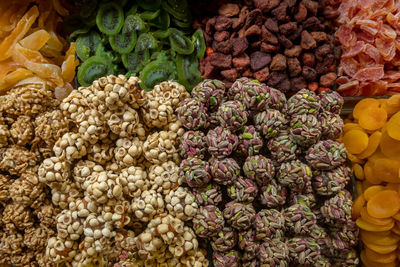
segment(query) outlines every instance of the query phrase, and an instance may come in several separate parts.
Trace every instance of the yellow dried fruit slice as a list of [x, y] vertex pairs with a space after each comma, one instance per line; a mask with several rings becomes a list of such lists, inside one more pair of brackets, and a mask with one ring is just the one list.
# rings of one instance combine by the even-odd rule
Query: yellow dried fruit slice
[[397, 213], [400, 209], [400, 202], [399, 195], [397, 191], [389, 190], [382, 190], [373, 195], [369, 201], [368, 199], [367, 206], [367, 210], [370, 215], [376, 218], [386, 218], [391, 217]]
[[383, 182], [376, 176], [375, 176], [373, 168], [374, 168], [374, 164], [373, 161], [369, 160], [364, 164], [364, 174], [365, 178], [368, 182], [372, 184], [377, 185], [381, 184]]
[[388, 135], [387, 131], [383, 132], [382, 131], [382, 135], [380, 143], [380, 148], [382, 152], [385, 156], [390, 158], [393, 159], [400, 160], [400, 141], [396, 140], [392, 138]]
[[371, 130], [371, 131], [379, 129], [384, 126], [385, 122], [386, 124], [387, 118], [388, 116], [386, 111], [382, 108], [378, 107], [370, 107], [362, 112], [360, 115], [359, 120], [359, 125], [363, 128], [367, 130]]
[[396, 251], [393, 251], [389, 253], [385, 254], [378, 253], [371, 249], [367, 247], [365, 249], [366, 253], [366, 257], [371, 261], [381, 263], [391, 263], [395, 261], [396, 261], [397, 257]]
[[353, 129], [344, 134], [343, 138], [343, 142], [345, 146], [349, 153], [354, 154], [358, 154], [363, 152], [368, 146], [369, 139], [367, 134], [364, 132], [360, 130]]
[[373, 154], [374, 154], [377, 149], [379, 146], [381, 140], [382, 134], [381, 132], [377, 131], [376, 130], [369, 138], [368, 144], [367, 148], [360, 154], [356, 156], [361, 159], [365, 159], [369, 157]]
[[363, 207], [360, 212], [360, 217], [367, 222], [369, 222], [369, 223], [381, 226], [387, 225], [393, 222], [394, 219], [390, 217], [391, 218], [385, 218], [381, 219], [373, 217], [374, 216], [369, 215], [366, 207]]
[[352, 219], [355, 220], [359, 217], [360, 217], [361, 211], [362, 210], [366, 203], [366, 201], [363, 195], [364, 194], [360, 194], [354, 201], [352, 207]]
[[377, 193], [381, 191], [385, 190], [385, 187], [381, 185], [373, 185], [366, 189], [363, 194], [365, 200], [368, 201]]
[[375, 160], [374, 161], [373, 173], [377, 178], [378, 176], [381, 181], [392, 183], [400, 183], [400, 179], [398, 175], [400, 167], [400, 161], [388, 158], [380, 158]]
[[365, 243], [366, 243], [385, 246], [397, 244], [400, 240], [400, 238], [398, 235], [394, 234], [390, 231], [378, 232], [371, 232], [363, 230], [360, 231], [361, 240]]
[[381, 232], [390, 230], [394, 227], [395, 223], [393, 222], [390, 224], [382, 226], [375, 225], [368, 222], [367, 222], [360, 217], [356, 221], [357, 226], [362, 229], [367, 231], [374, 232]]
[[397, 244], [384, 246], [380, 245], [371, 244], [367, 243], [365, 243], [366, 246], [372, 250], [378, 253], [382, 254], [386, 254], [390, 253], [397, 250]]
[[365, 179], [363, 167], [359, 164], [355, 163], [357, 164], [353, 164], [353, 170], [355, 177], [359, 180], [363, 180]]
[[373, 107], [379, 107], [380, 105], [379, 101], [377, 99], [371, 98], [366, 98], [361, 100], [360, 100], [355, 106], [353, 110], [353, 116], [355, 119], [359, 119], [360, 115], [367, 109]]
[[392, 138], [398, 141], [400, 141], [400, 112], [398, 112], [392, 116], [388, 121], [386, 131], [387, 129], [387, 134]]
[[23, 39], [19, 42], [21, 46], [26, 47], [24, 48], [30, 49], [36, 51], [40, 50], [46, 43], [50, 38], [50, 34], [46, 31], [42, 29], [41, 29], [34, 32]]

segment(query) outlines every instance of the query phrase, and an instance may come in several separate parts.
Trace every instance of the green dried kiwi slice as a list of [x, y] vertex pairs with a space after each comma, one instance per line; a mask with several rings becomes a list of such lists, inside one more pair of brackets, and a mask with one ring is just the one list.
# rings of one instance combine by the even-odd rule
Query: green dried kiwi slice
[[182, 21], [177, 19], [173, 17], [171, 20], [174, 25], [180, 28], [185, 28], [183, 29], [191, 28], [192, 24], [190, 20]]
[[109, 36], [109, 42], [113, 50], [121, 54], [126, 54], [131, 52], [134, 48], [136, 44], [137, 40], [137, 36], [133, 21], [134, 19], [134, 15], [130, 15], [126, 17], [123, 28], [122, 28], [121, 32], [116, 35], [113, 35]]
[[187, 20], [188, 17], [190, 13], [187, 6], [187, 2], [183, 0], [179, 1], [172, 1], [172, 3], [169, 1], [162, 1], [161, 4], [164, 10], [166, 11], [174, 17], [178, 19], [183, 21]]
[[78, 36], [77, 40], [76, 41], [76, 53], [81, 60], [83, 61], [94, 55], [98, 47], [101, 42], [101, 37], [99, 33], [95, 31], [92, 31]]
[[124, 21], [124, 14], [122, 8], [115, 3], [111, 2], [103, 4], [102, 4], [97, 12], [96, 21], [97, 26], [102, 33], [109, 35], [114, 35], [120, 32], [121, 28], [123, 27]]
[[178, 82], [183, 85], [184, 85], [187, 91], [191, 92], [191, 91], [201, 80], [201, 74], [199, 70], [199, 65], [197, 57], [193, 54], [188, 56], [182, 55], [177, 55], [176, 61], [176, 65], [178, 77]]
[[205, 54], [206, 46], [204, 37], [203, 32], [201, 29], [198, 29], [193, 33], [192, 38], [192, 42], [194, 46], [194, 50], [197, 58], [203, 58]]
[[159, 16], [158, 16], [154, 19], [149, 22], [150, 25], [161, 29], [166, 30], [169, 28], [171, 20], [169, 14], [165, 10], [161, 10]]
[[100, 56], [92, 56], [83, 62], [78, 68], [77, 78], [80, 85], [83, 86], [90, 86], [95, 79], [109, 75], [113, 73], [110, 61]]
[[176, 72], [174, 63], [170, 61], [155, 60], [147, 64], [144, 68], [140, 73], [141, 86], [144, 90], [149, 91], [153, 90], [154, 86], [164, 81], [170, 80], [174, 80], [176, 76]]
[[134, 15], [138, 12], [137, 11], [138, 6], [136, 5], [135, 5], [131, 6], [131, 7], [125, 15], [127, 16], [132, 15]]
[[164, 39], [169, 37], [170, 33], [170, 31], [166, 30], [158, 30], [154, 32], [152, 32], [152, 34], [153, 36], [158, 39]]
[[136, 0], [137, 4], [142, 8], [146, 10], [155, 10], [159, 9], [159, 8], [161, 4], [161, 0]]
[[135, 51], [128, 54], [123, 54], [122, 57], [122, 62], [124, 66], [128, 71], [134, 75], [135, 75], [141, 71], [145, 64], [149, 61], [150, 57], [150, 54], [148, 49], [145, 50], [140, 52]]
[[144, 20], [152, 20], [159, 16], [160, 14], [160, 9], [159, 9], [155, 11], [146, 11], [140, 14], [140, 17]]
[[148, 33], [141, 33], [138, 38], [135, 49], [135, 51], [139, 52], [143, 51], [147, 49], [155, 49], [157, 46], [157, 41], [152, 34]]
[[171, 49], [175, 51], [179, 54], [188, 55], [194, 52], [194, 46], [190, 39], [185, 36], [182, 32], [174, 28], [169, 28], [170, 34], [169, 38], [171, 46]]
[[132, 26], [132, 28], [138, 31], [142, 31], [146, 28], [146, 24], [139, 15], [135, 14], [137, 15], [128, 15], [128, 17], [131, 17], [130, 22], [130, 23]]

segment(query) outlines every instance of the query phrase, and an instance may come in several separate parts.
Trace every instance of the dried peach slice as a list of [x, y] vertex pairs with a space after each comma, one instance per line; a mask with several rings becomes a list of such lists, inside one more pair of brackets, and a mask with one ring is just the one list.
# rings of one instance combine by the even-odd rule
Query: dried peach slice
[[399, 195], [397, 191], [389, 190], [382, 190], [373, 195], [367, 204], [367, 210], [370, 215], [376, 218], [387, 218], [392, 216], [396, 214], [400, 209], [400, 202]]
[[365, 200], [368, 201], [377, 193], [381, 191], [385, 190], [385, 187], [381, 185], [373, 185], [365, 190], [363, 194]]
[[20, 41], [28, 31], [36, 19], [39, 15], [38, 7], [34, 6], [21, 18], [14, 30], [5, 38], [1, 41], [0, 46], [0, 62], [12, 56], [14, 48], [18, 41]]
[[400, 112], [398, 112], [392, 116], [389, 120], [387, 124], [387, 132], [390, 137], [396, 140], [400, 141]]
[[368, 146], [362, 153], [357, 156], [358, 158], [363, 159], [367, 158], [373, 154], [374, 154], [377, 149], [379, 146], [382, 134], [381, 132], [377, 131], [373, 133], [372, 133], [370, 137], [369, 136]]
[[396, 140], [392, 138], [388, 135], [387, 131], [383, 132], [382, 131], [382, 135], [380, 143], [380, 148], [382, 152], [385, 156], [389, 158], [394, 159], [400, 160], [400, 141]]
[[344, 134], [343, 138], [343, 142], [345, 146], [349, 153], [356, 154], [362, 153], [368, 146], [368, 135], [363, 131], [355, 129], [353, 129]]
[[50, 34], [46, 31], [42, 29], [41, 29], [32, 33], [23, 39], [19, 42], [23, 47], [36, 51], [40, 50], [46, 43], [50, 38]]
[[367, 98], [360, 100], [355, 106], [353, 110], [353, 116], [355, 119], [359, 119], [360, 115], [367, 109], [370, 108], [379, 107], [380, 104], [378, 100], [373, 98]]
[[376, 232], [381, 232], [390, 230], [394, 227], [395, 223], [393, 222], [387, 225], [381, 226], [380, 226], [367, 222], [361, 218], [356, 219], [356, 223], [358, 227], [367, 231]]
[[364, 171], [365, 179], [372, 184], [373, 184], [377, 185], [382, 183], [382, 181], [376, 176], [375, 176], [373, 168], [374, 168], [374, 164], [373, 161], [369, 160], [364, 164]]
[[366, 201], [363, 195], [361, 193], [354, 201], [352, 207], [352, 219], [355, 220], [359, 217], [360, 217], [361, 210], [362, 210], [366, 202]]
[[381, 246], [383, 245], [378, 245], [367, 243], [365, 243], [366, 247], [367, 247], [376, 252], [382, 254], [387, 254], [392, 252], [396, 250], [397, 248], [397, 244], [391, 245]]
[[355, 163], [357, 164], [353, 164], [353, 172], [355, 176], [358, 180], [363, 180], [365, 179], [363, 167], [359, 164]]
[[378, 253], [367, 247], [365, 249], [366, 253], [366, 257], [371, 261], [377, 262], [380, 263], [390, 263], [395, 261], [397, 257], [396, 251], [391, 252], [386, 254], [382, 254]]
[[362, 219], [369, 223], [381, 226], [387, 225], [393, 222], [393, 220], [391, 217], [387, 218], [381, 219], [376, 218], [368, 214], [367, 208], [365, 207], [363, 207], [360, 212], [360, 215]]
[[380, 158], [375, 160], [374, 159], [374, 163], [373, 174], [381, 180], [381, 181], [393, 183], [400, 183], [400, 179], [398, 175], [400, 167], [400, 161], [398, 160], [391, 159], [387, 158]]
[[359, 125], [363, 128], [367, 130], [375, 130], [379, 129], [384, 126], [385, 122], [386, 124], [387, 118], [388, 116], [386, 111], [382, 108], [378, 107], [371, 107], [367, 109], [366, 109], [360, 114], [359, 121]]

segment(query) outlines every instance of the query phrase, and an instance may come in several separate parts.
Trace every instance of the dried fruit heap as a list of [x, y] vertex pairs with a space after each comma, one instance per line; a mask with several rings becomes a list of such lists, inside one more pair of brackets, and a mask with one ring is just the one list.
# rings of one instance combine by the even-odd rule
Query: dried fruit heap
[[[59, 107], [63, 117], [71, 124], [64, 133], [57, 137], [53, 149], [54, 154], [50, 153], [38, 169], [38, 179], [45, 188], [50, 188], [53, 203], [60, 208], [54, 214], [56, 229], [54, 233], [45, 245], [47, 264], [69, 263], [73, 266], [102, 265], [116, 264], [116, 266], [154, 266], [161, 263], [185, 265], [189, 263], [201, 266], [208, 265], [205, 253], [200, 247], [193, 230], [187, 225], [197, 213], [198, 207], [195, 196], [186, 188], [181, 187], [182, 181], [179, 175], [180, 158], [178, 149], [179, 139], [185, 132], [175, 114], [178, 104], [189, 95], [183, 86], [174, 82], [163, 82], [155, 86], [153, 91], [147, 93], [139, 87], [140, 80], [136, 77], [115, 76], [112, 75], [95, 80], [90, 87], [80, 87], [63, 100]], [[11, 206], [6, 213], [18, 211], [19, 217], [27, 211]], [[20, 220], [17, 227], [23, 227], [31, 221]], [[2, 219], [13, 220], [7, 217]]]
[[[311, 90], [317, 90], [319, 86], [324, 89], [333, 87], [336, 77], [334, 70], [334, 60], [340, 56], [340, 48], [336, 46], [332, 34], [334, 30], [332, 20], [339, 14], [323, 1], [304, 0], [300, 1], [278, 1], [254, 0], [229, 2], [223, 1], [202, 1], [199, 17], [203, 29], [207, 47], [207, 57], [201, 60], [201, 70], [204, 78], [213, 79], [222, 79], [228, 84], [232, 84], [236, 79], [243, 76], [256, 79], [285, 93], [292, 94], [308, 86]], [[210, 18], [203, 14], [215, 14], [218, 9], [218, 15]]]
[[[356, 266], [359, 261], [353, 246], [357, 243], [358, 230], [351, 218], [352, 199], [350, 194], [345, 188], [349, 180], [349, 170], [344, 166], [347, 154], [344, 144], [331, 140], [339, 137], [344, 127], [339, 115], [344, 100], [336, 92], [325, 92], [318, 95], [304, 88], [287, 100], [282, 92], [247, 78], [239, 78], [229, 89], [219, 80], [204, 80], [193, 89], [192, 98], [185, 99], [177, 110], [179, 120], [189, 133], [182, 136], [181, 145], [183, 160], [180, 167], [180, 175], [184, 181], [195, 193], [199, 209], [193, 220], [194, 231], [200, 237], [211, 241], [214, 266], [257, 266], [264, 264], [271, 266], [331, 266]], [[232, 199], [227, 204], [225, 199]]]
[[398, 94], [388, 99], [381, 100], [366, 98], [357, 103], [353, 111], [352, 117], [346, 120], [344, 133], [341, 138], [350, 153], [349, 157], [352, 162], [353, 172], [357, 179], [356, 184], [358, 196], [353, 205], [352, 216], [361, 231], [361, 239], [364, 245], [364, 249], [361, 254], [361, 260], [366, 265], [374, 265], [387, 264], [387, 266], [398, 266], [398, 242], [400, 238], [400, 197], [399, 193], [400, 147], [400, 98]]

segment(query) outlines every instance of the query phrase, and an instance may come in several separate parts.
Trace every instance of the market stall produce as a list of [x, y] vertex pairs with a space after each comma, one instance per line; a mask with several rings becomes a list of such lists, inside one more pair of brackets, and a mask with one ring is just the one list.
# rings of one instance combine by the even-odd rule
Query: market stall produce
[[354, 247], [358, 239], [358, 228], [351, 219], [352, 195], [345, 189], [350, 179], [350, 170], [345, 164], [347, 153], [343, 144], [332, 140], [340, 137], [344, 125], [339, 115], [344, 100], [337, 92], [325, 92], [319, 95], [306, 89], [301, 90], [287, 100], [283, 93], [254, 80], [239, 78], [230, 88], [218, 80], [205, 80], [192, 89], [192, 97], [183, 100], [177, 109], [178, 119], [189, 132], [181, 137], [182, 161], [179, 174], [198, 197], [199, 209], [193, 220], [194, 231], [200, 237], [212, 242], [214, 266], [251, 266], [259, 264], [276, 264], [280, 266], [297, 265], [314, 266], [319, 262], [340, 266], [346, 261], [350, 267], [359, 263]]

